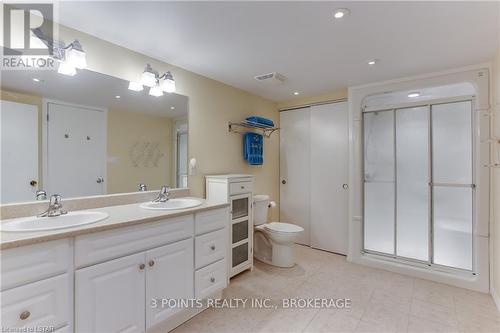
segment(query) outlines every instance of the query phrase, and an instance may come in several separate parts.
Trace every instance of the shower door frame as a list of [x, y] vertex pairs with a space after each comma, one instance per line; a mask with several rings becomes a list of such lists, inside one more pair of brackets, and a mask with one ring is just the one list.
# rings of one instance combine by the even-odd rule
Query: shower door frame
[[[403, 263], [419, 267], [429, 268], [438, 271], [461, 274], [472, 275], [476, 275], [477, 270], [476, 261], [476, 242], [475, 237], [476, 231], [477, 211], [476, 196], [477, 186], [477, 164], [479, 160], [479, 156], [477, 156], [477, 138], [479, 121], [476, 120], [475, 107], [475, 95], [465, 95], [456, 97], [433, 99], [406, 103], [402, 103], [378, 107], [364, 107], [361, 113], [361, 153], [362, 158], [361, 169], [362, 180], [361, 201], [361, 205], [363, 220], [362, 225], [361, 250], [362, 254], [379, 258], [397, 263]], [[432, 133], [432, 106], [436, 105], [458, 103], [460, 102], [471, 102], [471, 158], [472, 184], [470, 184], [472, 191], [471, 199], [472, 201], [472, 219], [471, 232], [472, 244], [472, 270], [464, 269], [433, 263], [434, 257], [434, 199]], [[428, 175], [429, 181], [428, 188], [429, 218], [428, 222], [429, 226], [428, 245], [428, 260], [426, 261], [397, 255], [397, 166], [396, 143], [396, 110], [401, 109], [416, 108], [418, 107], [426, 107], [428, 112]], [[366, 250], [365, 245], [365, 143], [365, 137], [364, 133], [365, 123], [365, 113], [393, 111], [393, 120], [394, 180], [394, 254], [390, 254], [372, 250]]]

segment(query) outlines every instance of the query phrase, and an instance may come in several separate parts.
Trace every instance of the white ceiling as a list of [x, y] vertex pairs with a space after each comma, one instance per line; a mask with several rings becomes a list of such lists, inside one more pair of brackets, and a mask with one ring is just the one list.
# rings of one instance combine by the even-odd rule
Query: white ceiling
[[[292, 99], [294, 90], [305, 96], [334, 91], [344, 87], [491, 61], [498, 47], [499, 17], [499, 2], [138, 2], [62, 2], [59, 6], [60, 23], [111, 42], [259, 95], [278, 101]], [[257, 82], [253, 76], [276, 71], [289, 78], [283, 85], [273, 86]], [[332, 13], [334, 8], [349, 7], [351, 15], [341, 20], [333, 20]], [[370, 68], [366, 62], [374, 57], [381, 61]]]

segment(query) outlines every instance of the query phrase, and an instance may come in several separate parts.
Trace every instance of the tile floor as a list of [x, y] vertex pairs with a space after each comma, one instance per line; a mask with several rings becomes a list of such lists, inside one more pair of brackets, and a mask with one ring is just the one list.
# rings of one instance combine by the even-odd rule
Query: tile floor
[[233, 278], [229, 286], [224, 292], [224, 298], [270, 298], [280, 305], [283, 298], [315, 298], [346, 297], [352, 300], [351, 309], [253, 309], [249, 308], [229, 309], [208, 309], [177, 328], [174, 333], [193, 332], [350, 332], [494, 332], [500, 333], [500, 315], [493, 302], [491, 296], [425, 280], [417, 279], [406, 276], [353, 264], [346, 262], [345, 257], [296, 245], [297, 266], [290, 269], [282, 269], [269, 266], [256, 261], [254, 270], [245, 272]]

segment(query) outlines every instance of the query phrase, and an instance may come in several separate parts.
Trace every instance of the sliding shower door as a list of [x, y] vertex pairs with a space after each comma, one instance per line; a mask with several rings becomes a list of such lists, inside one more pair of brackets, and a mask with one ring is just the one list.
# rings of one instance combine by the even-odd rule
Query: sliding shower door
[[364, 239], [365, 249], [376, 252], [388, 254], [394, 254], [395, 246], [395, 168], [394, 157], [395, 153], [394, 136], [394, 110], [365, 113], [364, 118], [364, 139], [365, 143], [364, 158], [365, 163], [364, 168], [364, 204], [365, 216]]
[[432, 188], [433, 192], [433, 221], [434, 233], [433, 237], [434, 255], [433, 262], [441, 265], [471, 270], [472, 266], [473, 191], [472, 134], [472, 106], [470, 101], [463, 102], [432, 105], [432, 138], [433, 162], [432, 166], [433, 174]]
[[364, 135], [364, 250], [369, 252], [436, 265], [468, 270], [472, 270], [473, 193], [473, 164], [472, 105], [471, 101], [464, 101], [414, 107], [397, 108], [386, 111], [372, 111], [363, 113]]
[[423, 107], [396, 109], [396, 219], [397, 223], [396, 230], [397, 245], [396, 250], [397, 256], [426, 261], [429, 257], [429, 220], [430, 214], [429, 203], [430, 193], [429, 184], [430, 180], [429, 173], [429, 107]]

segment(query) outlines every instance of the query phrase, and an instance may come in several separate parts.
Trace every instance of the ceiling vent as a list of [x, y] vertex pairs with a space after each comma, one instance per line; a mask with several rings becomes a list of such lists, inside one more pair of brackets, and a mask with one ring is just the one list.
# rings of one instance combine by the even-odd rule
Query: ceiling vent
[[286, 79], [286, 77], [285, 76], [281, 74], [276, 72], [274, 72], [270, 73], [261, 75], [255, 76], [255, 78], [257, 81], [264, 82], [272, 84], [282, 84]]

